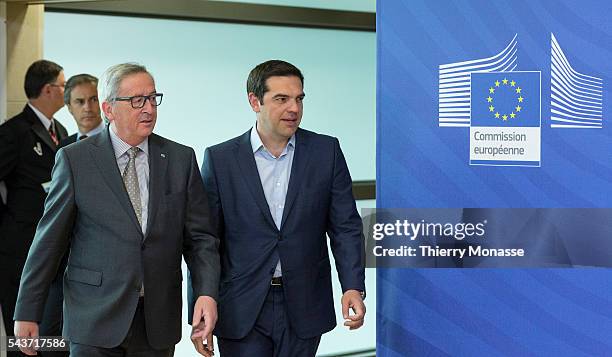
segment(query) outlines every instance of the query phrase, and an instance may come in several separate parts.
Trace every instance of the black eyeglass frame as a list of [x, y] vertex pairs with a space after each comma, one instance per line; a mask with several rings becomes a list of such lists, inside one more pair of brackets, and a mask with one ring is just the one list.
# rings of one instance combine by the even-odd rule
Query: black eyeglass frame
[[[155, 107], [161, 105], [163, 98], [163, 93], [155, 93], [153, 94], [144, 96], [140, 95], [139, 96], [121, 97], [116, 97], [111, 99], [111, 101], [129, 101], [133, 109], [139, 109], [143, 108], [147, 100]], [[144, 98], [140, 106], [136, 105], [134, 99], [139, 99]], [[157, 101], [158, 99], [159, 97], [159, 101]]]

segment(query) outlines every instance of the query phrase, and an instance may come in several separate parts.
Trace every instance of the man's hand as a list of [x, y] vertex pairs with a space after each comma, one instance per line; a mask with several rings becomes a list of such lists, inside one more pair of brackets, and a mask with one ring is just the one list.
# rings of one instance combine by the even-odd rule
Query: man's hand
[[[213, 337], [212, 333], [217, 320], [217, 308], [216, 301], [212, 298], [208, 296], [200, 296], [196, 301], [193, 314], [191, 339], [198, 353], [204, 356], [209, 357], [214, 356], [214, 350]], [[206, 338], [206, 344], [204, 344], [204, 338]]]
[[[345, 320], [344, 326], [348, 326], [350, 330], [358, 329], [363, 325], [366, 309], [360, 292], [356, 290], [347, 290], [343, 295], [341, 300], [342, 306], [342, 313]], [[349, 314], [349, 309], [352, 309], [354, 314], [352, 315]]]
[[[29, 321], [15, 321], [14, 329], [14, 333], [15, 337], [20, 338], [35, 338], [39, 337], [39, 330], [38, 323]], [[27, 347], [23, 346], [25, 347], [20, 347], [21, 352], [27, 355], [36, 357], [37, 353], [33, 346], [31, 347]]]

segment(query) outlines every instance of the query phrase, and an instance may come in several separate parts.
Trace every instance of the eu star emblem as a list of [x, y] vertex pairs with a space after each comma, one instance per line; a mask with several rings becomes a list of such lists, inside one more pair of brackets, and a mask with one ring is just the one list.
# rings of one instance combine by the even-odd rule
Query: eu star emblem
[[471, 126], [532, 127], [540, 127], [540, 72], [532, 72], [518, 71], [516, 72], [499, 72], [471, 73]]

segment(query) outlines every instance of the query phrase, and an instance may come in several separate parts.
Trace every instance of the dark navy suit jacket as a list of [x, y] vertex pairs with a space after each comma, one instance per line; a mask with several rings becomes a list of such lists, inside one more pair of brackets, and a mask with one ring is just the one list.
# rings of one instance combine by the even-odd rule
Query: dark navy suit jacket
[[212, 219], [221, 242], [222, 271], [218, 305], [219, 318], [214, 332], [217, 336], [236, 339], [243, 338], [253, 327], [264, 302], [277, 262], [280, 257], [283, 274], [283, 287], [291, 326], [300, 338], [316, 337], [336, 327], [333, 299], [327, 233], [330, 242], [343, 292], [350, 289], [364, 291], [364, 249], [361, 222], [352, 193], [352, 181], [342, 152], [336, 138], [299, 129], [296, 133], [296, 146], [280, 230], [275, 225], [262, 187], [250, 141], [250, 130], [240, 136], [207, 149], [202, 169], [202, 174], [208, 195]]

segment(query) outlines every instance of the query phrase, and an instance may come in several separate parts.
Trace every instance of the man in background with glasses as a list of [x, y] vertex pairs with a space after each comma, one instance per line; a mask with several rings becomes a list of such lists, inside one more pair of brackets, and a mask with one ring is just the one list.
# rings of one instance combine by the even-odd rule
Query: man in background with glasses
[[[202, 329], [194, 333], [196, 348], [203, 356], [212, 356], [212, 351], [204, 347], [202, 337], [211, 335], [217, 318], [216, 303], [219, 278], [218, 242], [209, 223], [209, 207], [193, 149], [152, 134], [163, 95], [156, 91], [154, 79], [144, 66], [126, 62], [109, 68], [102, 83], [105, 90], [102, 109], [110, 125], [100, 134], [61, 149], [58, 153], [48, 200], [24, 269], [15, 314], [15, 335], [23, 337], [36, 337], [41, 308], [40, 296], [44, 296], [69, 244], [70, 252], [64, 283], [64, 335], [70, 342], [71, 357], [122, 356], [172, 357], [175, 345], [181, 338], [182, 275], [181, 262], [183, 256], [191, 272], [197, 297], [192, 323]], [[32, 349], [22, 348], [25, 353], [33, 353]]]
[[[22, 112], [0, 125], [0, 179], [6, 187], [6, 197], [0, 201], [0, 300], [7, 336], [13, 333], [13, 317], [21, 273], [36, 230], [36, 226], [43, 213], [43, 208], [59, 142], [67, 136], [67, 132], [63, 125], [52, 116], [62, 108], [65, 81], [62, 67], [52, 61], [40, 60], [30, 65], [26, 72], [24, 86], [28, 101]], [[50, 301], [52, 311], [61, 311], [61, 300]], [[57, 324], [46, 315], [49, 310], [45, 309], [44, 326]], [[17, 352], [9, 352], [8, 356], [17, 356]], [[40, 263], [44, 263], [41, 258], [35, 257]], [[50, 331], [40, 330], [47, 335]], [[44, 296], [41, 300], [44, 308]]]

